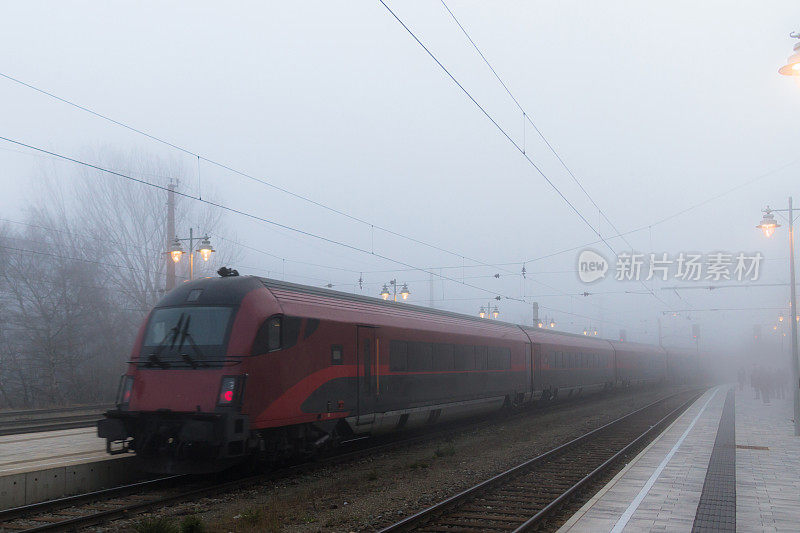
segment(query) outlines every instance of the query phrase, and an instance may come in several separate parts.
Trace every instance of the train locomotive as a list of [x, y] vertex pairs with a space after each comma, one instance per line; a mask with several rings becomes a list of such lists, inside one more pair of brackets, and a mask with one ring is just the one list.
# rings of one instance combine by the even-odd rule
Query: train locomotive
[[163, 473], [216, 471], [247, 460], [271, 461], [316, 451], [348, 439], [427, 426], [449, 420], [510, 409], [532, 401], [551, 400], [636, 384], [688, 380], [698, 374], [689, 368], [698, 358], [653, 346], [568, 334], [252, 276], [230, 276], [186, 282], [166, 295], [150, 313], [138, 333], [126, 374], [121, 377], [116, 405], [98, 423], [98, 436], [105, 439], [109, 454], [135, 452], [145, 470]]

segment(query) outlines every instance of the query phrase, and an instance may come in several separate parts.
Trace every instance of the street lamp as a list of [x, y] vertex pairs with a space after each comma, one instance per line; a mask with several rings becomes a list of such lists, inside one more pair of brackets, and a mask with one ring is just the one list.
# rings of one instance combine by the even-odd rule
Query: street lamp
[[[793, 53], [787, 60], [787, 64], [778, 69], [780, 74], [788, 76], [800, 76], [800, 42], [799, 42], [793, 46]], [[793, 32], [789, 34], [791, 38], [800, 39], [800, 33], [796, 32]]]
[[798, 366], [798, 342], [797, 335], [798, 319], [796, 295], [793, 223], [794, 220], [792, 197], [788, 198], [788, 209], [772, 209], [768, 207], [763, 210], [764, 214], [761, 223], [756, 227], [763, 230], [766, 237], [770, 237], [779, 225], [775, 220], [773, 212], [788, 212], [790, 291], [790, 316], [794, 316], [796, 320], [792, 322], [792, 345], [791, 366], [794, 379], [793, 383], [794, 419], [794, 436], [800, 436], [800, 384], [798, 380], [800, 373]]
[[549, 327], [551, 328], [555, 328], [556, 324], [553, 318], [549, 318], [545, 317], [544, 321], [540, 319], [537, 324], [539, 328], [545, 328]]
[[[384, 284], [379, 296], [386, 300], [393, 295], [393, 301], [397, 302], [397, 283], [396, 279], [392, 279], [394, 280], [389, 281], [389, 285], [392, 285], [393, 289], [393, 293], [390, 293], [387, 284]], [[403, 300], [406, 300], [411, 293], [408, 288], [407, 283], [404, 283], [400, 291], [400, 295]]]
[[491, 304], [487, 304], [487, 307], [482, 306], [480, 307], [479, 314], [480, 318], [486, 318], [490, 315], [495, 319], [497, 319], [500, 313], [498, 308], [496, 305], [492, 308]]
[[766, 237], [768, 238], [772, 236], [777, 228], [781, 225], [777, 223], [771, 209], [767, 206], [764, 210], [764, 214], [760, 223], [756, 228], [761, 229]]
[[207, 233], [198, 244], [196, 251], [195, 248], [195, 239], [193, 235], [193, 228], [189, 229], [189, 238], [180, 239], [176, 236], [168, 252], [175, 263], [179, 262], [184, 252], [181, 242], [188, 241], [189, 245], [188, 251], [189, 255], [190, 267], [189, 281], [193, 279], [194, 263], [194, 252], [199, 253], [204, 261], [209, 261], [211, 254], [215, 251], [212, 246]]

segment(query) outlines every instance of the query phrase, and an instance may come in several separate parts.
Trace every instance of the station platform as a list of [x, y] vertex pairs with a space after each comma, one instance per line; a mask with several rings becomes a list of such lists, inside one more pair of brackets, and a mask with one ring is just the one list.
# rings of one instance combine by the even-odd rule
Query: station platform
[[706, 392], [560, 528], [559, 532], [608, 531], [616, 532], [665, 531], [800, 531], [800, 438], [793, 435], [792, 399], [772, 399], [769, 405], [755, 399], [752, 389], [737, 390], [730, 386], [719, 386]]
[[0, 510], [97, 489], [142, 478], [133, 468], [131, 455], [110, 456], [106, 453], [104, 440], [97, 437], [97, 428], [81, 428], [58, 431], [0, 436]]

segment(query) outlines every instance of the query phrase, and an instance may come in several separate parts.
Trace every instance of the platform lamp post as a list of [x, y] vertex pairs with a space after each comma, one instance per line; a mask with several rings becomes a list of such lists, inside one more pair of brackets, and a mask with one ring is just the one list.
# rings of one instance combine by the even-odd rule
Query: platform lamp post
[[[398, 284], [396, 278], [387, 283], [393, 287], [393, 293], [390, 293], [387, 284], [384, 284], [380, 295], [384, 300], [386, 300], [393, 295], [393, 301], [397, 303], [397, 294], [398, 296], [397, 287]], [[404, 283], [400, 291], [400, 295], [403, 300], [406, 300], [410, 294], [407, 283]]]
[[792, 338], [791, 367], [793, 375], [794, 429], [795, 436], [800, 436], [800, 370], [798, 366], [798, 345], [797, 332], [798, 322], [796, 318], [798, 315], [797, 310], [794, 253], [793, 216], [793, 210], [792, 197], [788, 198], [788, 209], [772, 209], [768, 207], [763, 210], [764, 214], [760, 224], [755, 226], [763, 231], [764, 235], [768, 238], [772, 236], [779, 226], [772, 212], [787, 212], [788, 216], [790, 288], [790, 314], [796, 320], [790, 320], [792, 327]]
[[554, 328], [556, 327], [556, 323], [554, 319], [545, 317], [544, 321], [540, 319], [536, 325], [540, 328]]
[[491, 316], [491, 318], [497, 319], [500, 313], [498, 308], [496, 305], [492, 308], [490, 303], [485, 306], [481, 306], [479, 312], [480, 318], [486, 318]]
[[[791, 76], [800, 76], [800, 42], [799, 42], [793, 46], [793, 53], [787, 60], [787, 64], [779, 68], [778, 72], [782, 75]], [[800, 32], [791, 32], [789, 38], [800, 39]]]
[[[201, 240], [193, 238], [193, 229], [190, 228], [188, 238], [181, 239], [176, 236], [170, 249], [169, 254], [174, 262], [178, 263], [185, 252], [182, 247], [181, 242], [189, 241], [189, 261], [190, 271], [189, 280], [193, 280], [194, 264], [194, 254], [199, 253], [204, 261], [208, 261], [211, 255], [215, 251], [212, 247], [207, 233]], [[195, 251], [195, 241], [200, 241]]]

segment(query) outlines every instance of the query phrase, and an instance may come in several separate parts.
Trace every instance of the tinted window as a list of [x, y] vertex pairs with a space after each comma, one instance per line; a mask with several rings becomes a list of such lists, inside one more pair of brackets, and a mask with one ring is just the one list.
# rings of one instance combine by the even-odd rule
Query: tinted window
[[432, 368], [432, 354], [433, 352], [432, 345], [428, 343], [416, 342], [409, 342], [408, 355], [408, 371], [430, 371]]
[[281, 347], [280, 343], [281, 337], [281, 317], [273, 317], [266, 322], [268, 330], [267, 333], [268, 342], [267, 347], [269, 351], [277, 350]]
[[153, 347], [159, 346], [165, 343], [171, 344], [173, 336], [177, 335], [178, 343], [184, 332], [195, 344], [203, 346], [220, 345], [224, 344], [232, 309], [227, 307], [179, 307], [172, 308], [155, 309], [150, 319], [144, 341], [144, 346]]
[[493, 370], [504, 370], [510, 368], [510, 349], [502, 347], [490, 347], [488, 353], [488, 369]]
[[478, 370], [486, 370], [488, 365], [487, 358], [488, 360], [488, 348], [485, 346], [475, 346], [475, 368]]
[[390, 371], [406, 371], [408, 368], [407, 361], [408, 353], [408, 343], [404, 341], [391, 340], [390, 345]]
[[454, 361], [453, 368], [456, 370], [473, 370], [475, 367], [475, 350], [473, 346], [469, 345], [456, 345], [454, 349]]
[[454, 346], [451, 344], [434, 344], [433, 365], [433, 370], [448, 371], [453, 370], [454, 366]]

